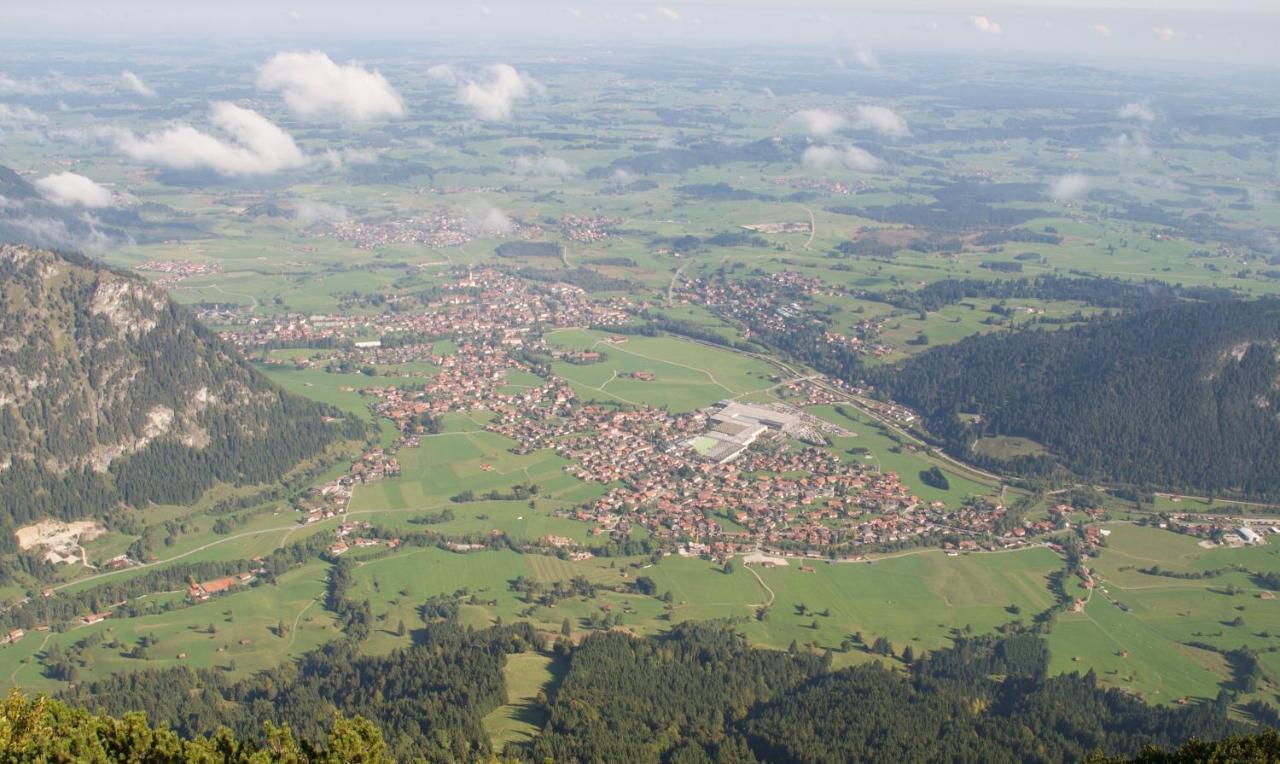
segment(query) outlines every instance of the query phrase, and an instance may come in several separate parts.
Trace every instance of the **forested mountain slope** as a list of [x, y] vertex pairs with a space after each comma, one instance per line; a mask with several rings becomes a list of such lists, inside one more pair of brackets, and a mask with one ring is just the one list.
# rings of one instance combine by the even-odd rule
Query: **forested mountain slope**
[[[893, 398], [923, 412], [929, 429], [967, 457], [1025, 474], [1045, 474], [1060, 465], [1087, 479], [1212, 492], [1231, 492], [1259, 496], [1280, 496], [1280, 300], [1181, 304], [1098, 321], [1076, 329], [975, 336], [950, 346], [936, 348], [881, 374], [875, 380]], [[1001, 464], [971, 449], [978, 437], [1009, 434], [1034, 439], [1048, 448], [1050, 455], [1022, 456]]]
[[216, 481], [253, 483], [272, 481], [350, 429], [344, 421], [330, 421], [336, 412], [278, 390], [222, 341], [148, 282], [77, 257], [17, 246], [0, 246], [0, 505], [8, 515], [2, 520], [20, 523], [37, 516], [75, 517], [99, 513], [119, 503], [190, 502]]

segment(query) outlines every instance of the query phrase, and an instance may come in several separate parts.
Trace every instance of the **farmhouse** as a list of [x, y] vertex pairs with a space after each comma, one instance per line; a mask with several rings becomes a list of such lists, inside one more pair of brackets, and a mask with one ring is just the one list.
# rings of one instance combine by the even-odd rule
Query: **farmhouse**
[[252, 574], [246, 573], [237, 576], [229, 576], [211, 580], [203, 583], [193, 582], [188, 590], [188, 595], [191, 599], [199, 601], [207, 600], [210, 596], [227, 591], [239, 583], [246, 583], [254, 578]]

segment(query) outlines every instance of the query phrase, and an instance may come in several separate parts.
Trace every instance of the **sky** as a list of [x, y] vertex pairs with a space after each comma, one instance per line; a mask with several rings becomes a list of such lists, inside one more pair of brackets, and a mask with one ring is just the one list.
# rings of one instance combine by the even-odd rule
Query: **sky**
[[1175, 62], [1217, 61], [1267, 67], [1280, 66], [1275, 40], [1280, 38], [1280, 0], [895, 0], [658, 0], [654, 3], [617, 0], [363, 0], [41, 0], [0, 0], [0, 40], [162, 41], [250, 39], [321, 43], [326, 40], [372, 40], [471, 41], [493, 44], [565, 42], [570, 44], [669, 43], [685, 46], [760, 43], [846, 46], [850, 51], [923, 50], [1065, 57], [1087, 61], [1123, 58]]

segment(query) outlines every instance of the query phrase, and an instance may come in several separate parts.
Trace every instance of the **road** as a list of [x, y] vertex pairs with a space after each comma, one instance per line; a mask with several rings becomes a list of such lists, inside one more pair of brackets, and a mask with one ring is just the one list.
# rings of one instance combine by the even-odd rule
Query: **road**
[[803, 250], [809, 250], [814, 240], [816, 233], [816, 219], [812, 210], [806, 206], [805, 209], [808, 214], [810, 221], [810, 233], [807, 241], [803, 246]]
[[675, 272], [668, 287], [666, 301], [668, 309], [673, 305], [673, 297], [675, 287], [684, 269], [687, 265], [687, 263], [681, 265]]
[[771, 607], [776, 598], [775, 592], [767, 584], [763, 579], [754, 569], [751, 565], [744, 564], [744, 567], [754, 576], [761, 586], [768, 594], [768, 600], [761, 605], [765, 608]]

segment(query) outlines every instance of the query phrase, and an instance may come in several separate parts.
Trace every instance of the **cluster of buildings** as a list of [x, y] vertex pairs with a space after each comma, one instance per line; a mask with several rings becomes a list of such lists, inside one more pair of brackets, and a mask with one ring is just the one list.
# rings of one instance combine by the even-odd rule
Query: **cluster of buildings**
[[[526, 281], [494, 268], [469, 273], [442, 287], [418, 308], [370, 316], [316, 317], [252, 324], [227, 336], [240, 346], [260, 346], [279, 339], [279, 330], [296, 337], [345, 339], [331, 358], [346, 365], [427, 362], [437, 369], [412, 386], [376, 385], [361, 389], [374, 412], [395, 422], [403, 437], [390, 450], [373, 449], [357, 460], [349, 474], [321, 488], [305, 507], [307, 523], [341, 515], [356, 483], [398, 473], [395, 450], [418, 445], [437, 428], [442, 414], [483, 410], [490, 414], [482, 427], [513, 440], [516, 454], [550, 448], [571, 463], [564, 469], [580, 480], [608, 487], [602, 496], [563, 513], [593, 525], [593, 533], [624, 539], [638, 526], [675, 545], [704, 546], [717, 554], [764, 548], [788, 551], [843, 550], [865, 544], [888, 544], [944, 534], [967, 538], [987, 538], [1002, 510], [969, 506], [954, 510], [921, 501], [895, 476], [854, 455], [846, 459], [825, 448], [828, 435], [853, 435], [794, 406], [749, 404], [727, 399], [703, 411], [676, 413], [650, 406], [624, 406], [580, 400], [569, 383], [552, 372], [550, 359], [587, 364], [604, 359], [596, 350], [562, 350], [549, 346], [541, 332], [558, 327], [620, 325], [630, 320], [635, 308], [624, 301], [594, 301], [574, 286]], [[786, 294], [810, 294], [821, 288], [814, 279], [782, 272], [751, 286], [719, 281], [695, 286], [706, 300], [737, 309], [776, 313]], [[844, 386], [805, 378], [780, 386], [779, 393], [798, 406], [840, 403]], [[361, 540], [339, 534], [330, 553], [340, 554]], [[386, 342], [356, 339], [399, 335], [415, 339]]]
[[359, 364], [402, 363], [421, 361], [444, 362], [444, 358], [433, 353], [434, 342], [383, 343], [382, 338], [399, 335], [413, 337], [449, 338], [483, 344], [482, 352], [493, 354], [524, 344], [522, 339], [535, 325], [549, 328], [600, 325], [620, 325], [630, 320], [634, 307], [625, 297], [601, 302], [590, 300], [583, 289], [563, 283], [534, 284], [493, 268], [468, 273], [444, 286], [439, 296], [415, 308], [370, 315], [288, 315], [253, 319], [221, 332], [223, 338], [244, 349], [328, 341], [338, 346], [351, 345], [350, 349], [333, 357]]
[[[322, 238], [333, 238], [352, 244], [358, 249], [371, 250], [391, 245], [420, 245], [432, 248], [443, 248], [463, 245], [471, 241], [476, 228], [476, 222], [466, 212], [453, 212], [446, 208], [439, 208], [421, 215], [373, 222], [353, 219], [331, 222], [314, 230], [310, 235]], [[514, 225], [508, 234], [524, 238], [541, 235], [541, 230], [536, 226]]]
[[138, 271], [158, 273], [163, 275], [155, 279], [155, 283], [162, 288], [171, 289], [188, 277], [212, 275], [221, 271], [221, 265], [217, 262], [197, 262], [181, 260], [151, 260], [137, 267]]
[[[724, 316], [742, 323], [746, 337], [753, 331], [785, 335], [793, 331], [811, 315], [807, 305], [812, 297], [839, 295], [840, 288], [817, 279], [788, 270], [757, 278], [736, 280], [696, 278], [685, 282], [678, 294], [682, 301], [703, 305]], [[827, 330], [824, 336], [828, 344], [847, 347], [857, 352], [880, 357], [891, 353], [894, 349], [880, 340], [884, 320], [868, 317], [855, 325], [846, 333]]]
[[565, 237], [574, 242], [591, 244], [614, 236], [613, 229], [622, 224], [624, 219], [613, 217], [599, 216], [583, 217], [575, 215], [568, 215], [560, 219], [561, 231]]
[[773, 180], [774, 185], [792, 188], [807, 191], [813, 191], [828, 195], [854, 195], [863, 191], [869, 187], [865, 181], [798, 177], [780, 177]]
[[1190, 513], [1171, 514], [1161, 526], [1173, 531], [1234, 547], [1262, 545], [1266, 543], [1266, 535], [1280, 535], [1280, 519], [1233, 521], [1223, 517]]

